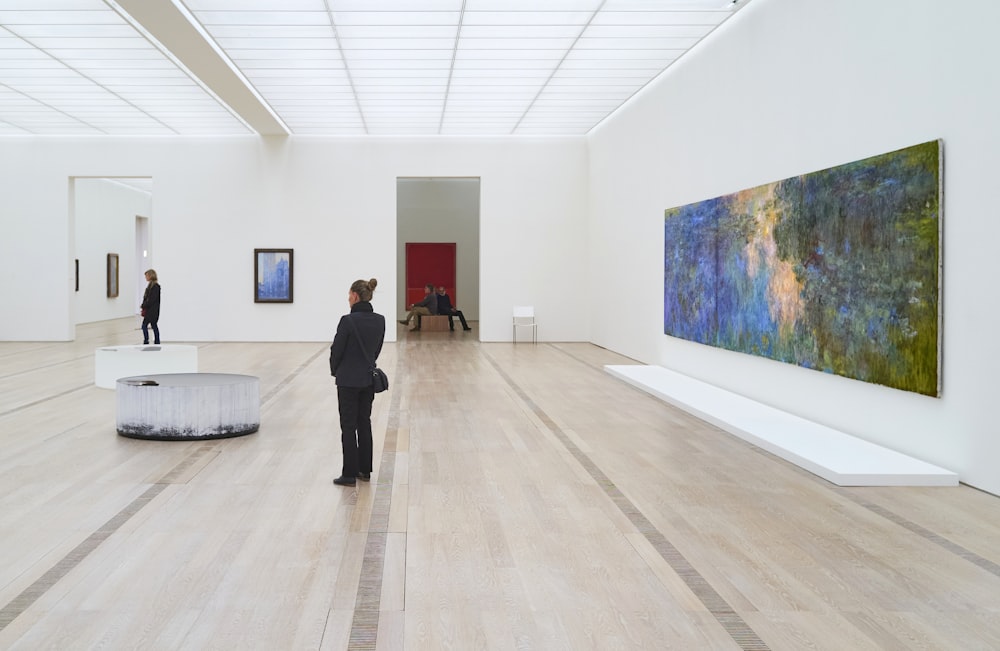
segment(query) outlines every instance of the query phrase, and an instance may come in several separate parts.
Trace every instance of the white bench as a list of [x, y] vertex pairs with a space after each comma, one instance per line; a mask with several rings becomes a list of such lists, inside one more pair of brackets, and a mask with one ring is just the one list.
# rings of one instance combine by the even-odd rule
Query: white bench
[[186, 373], [198, 371], [198, 346], [173, 344], [165, 345], [129, 345], [102, 347], [95, 350], [95, 385], [101, 388], [114, 389], [118, 378], [143, 374], [164, 373]]
[[607, 372], [742, 439], [803, 468], [839, 486], [954, 486], [958, 484], [958, 474], [822, 425], [771, 407], [687, 376], [658, 366], [606, 365]]

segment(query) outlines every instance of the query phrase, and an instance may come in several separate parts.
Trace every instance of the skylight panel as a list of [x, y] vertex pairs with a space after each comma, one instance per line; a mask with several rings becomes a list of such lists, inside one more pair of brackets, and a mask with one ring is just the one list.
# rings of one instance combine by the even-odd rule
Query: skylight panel
[[543, 7], [545, 11], [563, 12], [596, 11], [601, 5], [604, 0], [544, 0], [544, 5], [538, 0], [466, 0], [465, 6], [466, 12], [491, 11], [515, 11], [534, 12]]
[[[368, 133], [405, 133], [408, 127], [427, 133], [525, 133], [585, 133], [736, 11], [715, 0], [171, 0], [207, 34], [253, 89], [295, 133], [363, 133], [369, 117]], [[0, 82], [21, 91], [6, 99], [0, 92], [0, 124], [9, 117], [18, 96], [60, 103], [56, 121], [63, 130], [76, 112], [79, 132], [132, 133], [148, 120], [150, 133], [173, 133], [246, 132], [248, 128], [183, 68], [114, 3], [101, 0], [44, 0], [45, 10], [38, 10], [41, 0], [0, 0]]]
[[469, 38], [462, 37], [459, 42], [458, 49], [462, 52], [482, 50], [490, 50], [503, 52], [542, 51], [558, 52], [560, 55], [574, 44], [575, 37], [559, 38]]
[[117, 24], [26, 24], [11, 28], [18, 36], [37, 44], [35, 39], [46, 38], [77, 38], [86, 39], [117, 38], [136, 38], [136, 31], [130, 26], [123, 23]]
[[715, 25], [666, 25], [644, 24], [622, 25], [605, 25], [591, 24], [583, 33], [583, 38], [648, 38], [652, 39], [683, 38], [696, 40], [703, 38]]
[[235, 11], [196, 11], [195, 15], [204, 27], [211, 32], [213, 27], [220, 26], [314, 25], [329, 26], [328, 14], [324, 10], [312, 11], [251, 11], [237, 10]]
[[669, 11], [665, 10], [653, 11], [617, 11], [606, 9], [596, 15], [590, 25], [673, 25], [696, 26], [717, 26], [729, 16], [729, 12], [723, 11], [701, 11], [697, 12], [685, 11]]
[[573, 26], [578, 30], [589, 22], [594, 15], [592, 11], [485, 11], [467, 9], [463, 16], [463, 28], [471, 26]]
[[[417, 40], [432, 39], [445, 39], [444, 46], [450, 48], [458, 31], [458, 25], [406, 26], [348, 26], [336, 24], [336, 34], [341, 39], [374, 39], [389, 39], [413, 39]], [[330, 35], [334, 33], [331, 28]]]
[[497, 25], [481, 26], [462, 24], [461, 39], [513, 39], [517, 40], [530, 39], [547, 39], [556, 42], [566, 43], [566, 47], [572, 44], [572, 40], [578, 37], [583, 27], [576, 25]]
[[339, 39], [341, 47], [344, 51], [367, 50], [385, 52], [415, 50], [436, 50], [448, 52], [449, 57], [454, 44], [454, 37], [442, 38], [350, 38], [344, 37]]
[[211, 34], [216, 40], [232, 38], [265, 39], [328, 38], [333, 39], [333, 28], [328, 25], [256, 25], [252, 26], [238, 25], [217, 25], [212, 27]]
[[423, 11], [459, 11], [463, 5], [463, 0], [401, 0], [329, 0], [330, 9], [335, 12], [346, 11], [395, 12], [403, 12], [412, 11], [416, 5]]
[[238, 56], [239, 50], [281, 50], [285, 51], [306, 50], [337, 50], [337, 42], [331, 38], [255, 38], [231, 37], [229, 38], [216, 38], [217, 43], [225, 50], [233, 50]]
[[107, 11], [107, 6], [102, 3], [96, 3], [100, 6], [95, 10], [58, 10], [47, 3], [44, 9], [39, 9], [39, 0], [27, 0], [19, 4], [24, 8], [13, 9], [17, 5], [5, 0], [0, 11], [0, 25], [10, 26], [43, 24], [52, 25], [93, 25], [122, 24], [121, 19], [116, 15]]
[[372, 11], [342, 11], [334, 10], [332, 14], [334, 24], [341, 28], [348, 26], [407, 26], [411, 27], [428, 26], [457, 26], [462, 15], [459, 11], [396, 11], [392, 12]]
[[[239, 0], [237, 4], [241, 10], [252, 11], [264, 11], [278, 8], [289, 11], [318, 11], [324, 9], [323, 0]], [[182, 0], [189, 10], [196, 12], [200, 11], [221, 10], [231, 9], [234, 5], [234, 0]]]

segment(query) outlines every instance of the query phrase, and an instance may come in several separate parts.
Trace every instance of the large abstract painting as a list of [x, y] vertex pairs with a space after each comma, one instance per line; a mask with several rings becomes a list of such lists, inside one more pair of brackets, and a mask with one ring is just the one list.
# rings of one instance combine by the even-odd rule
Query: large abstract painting
[[940, 304], [941, 160], [940, 141], [934, 141], [665, 211], [664, 332], [668, 335], [925, 395], [940, 396]]

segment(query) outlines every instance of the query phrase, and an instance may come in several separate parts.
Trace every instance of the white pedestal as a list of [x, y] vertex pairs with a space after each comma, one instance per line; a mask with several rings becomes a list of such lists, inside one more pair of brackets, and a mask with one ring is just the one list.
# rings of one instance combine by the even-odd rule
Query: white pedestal
[[102, 388], [114, 389], [118, 378], [157, 373], [196, 373], [198, 369], [198, 360], [197, 347], [192, 345], [136, 345], [103, 347], [95, 350], [95, 385]]
[[246, 435], [257, 431], [260, 423], [259, 378], [245, 375], [208, 373], [185, 373], [181, 374], [155, 374], [121, 378], [117, 382], [117, 432], [131, 438], [165, 440], [187, 440], [224, 438]]
[[958, 475], [953, 472], [833, 429], [762, 404], [682, 374], [657, 366], [606, 365], [607, 372], [730, 433], [805, 469], [839, 486], [954, 486], [958, 484]]

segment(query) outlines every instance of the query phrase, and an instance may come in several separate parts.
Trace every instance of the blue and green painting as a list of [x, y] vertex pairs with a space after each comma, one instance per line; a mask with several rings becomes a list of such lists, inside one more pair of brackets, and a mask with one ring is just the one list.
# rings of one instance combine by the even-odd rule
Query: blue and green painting
[[667, 335], [930, 396], [940, 396], [939, 319], [941, 162], [940, 141], [934, 141], [665, 211], [664, 294], [664, 331]]

